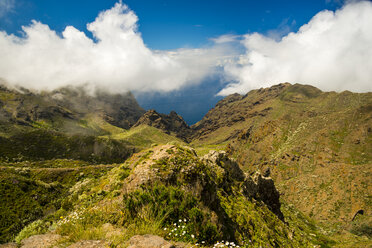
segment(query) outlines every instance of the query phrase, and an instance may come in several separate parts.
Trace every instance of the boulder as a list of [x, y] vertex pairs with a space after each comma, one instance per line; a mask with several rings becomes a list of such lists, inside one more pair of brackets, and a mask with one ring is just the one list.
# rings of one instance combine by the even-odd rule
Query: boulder
[[129, 245], [128, 248], [176, 248], [174, 245], [165, 240], [161, 237], [155, 235], [147, 234], [145, 235], [136, 235], [132, 237], [129, 241]]
[[56, 234], [48, 233], [50, 234], [34, 235], [26, 239], [22, 240], [21, 244], [21, 248], [47, 248], [51, 247], [57, 243], [61, 238], [61, 236], [57, 234]]
[[109, 245], [106, 241], [102, 240], [82, 240], [84, 241], [80, 241], [69, 246], [67, 247], [70, 248], [105, 248], [109, 247]]

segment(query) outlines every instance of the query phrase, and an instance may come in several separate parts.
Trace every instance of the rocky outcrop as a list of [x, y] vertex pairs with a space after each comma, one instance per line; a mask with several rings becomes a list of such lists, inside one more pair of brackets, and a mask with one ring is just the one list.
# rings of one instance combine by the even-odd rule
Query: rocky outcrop
[[18, 247], [17, 243], [7, 243], [3, 244], [0, 244], [0, 248], [18, 248]]
[[260, 172], [256, 172], [252, 177], [242, 171], [238, 164], [235, 160], [230, 159], [224, 151], [216, 152], [218, 151], [212, 151], [203, 157], [203, 160], [209, 163], [214, 163], [225, 169], [225, 172], [229, 174], [228, 176], [235, 180], [243, 182], [243, 192], [245, 196], [264, 202], [269, 209], [275, 214], [284, 222], [284, 217], [280, 209], [281, 205], [279, 200], [280, 196], [279, 192], [276, 188], [272, 179], [272, 178], [263, 176]]
[[70, 248], [105, 248], [110, 247], [108, 242], [107, 242], [103, 240], [82, 240], [84, 241], [80, 241], [69, 246], [67, 247]]
[[58, 240], [62, 239], [61, 238], [61, 236], [57, 234], [53, 234], [49, 233], [48, 234], [36, 235], [30, 237], [26, 239], [22, 240], [21, 244], [21, 248], [48, 248], [52, 246], [57, 244]]
[[145, 234], [147, 235], [136, 235], [132, 237], [129, 241], [129, 245], [128, 248], [177, 248], [169, 242], [158, 236], [149, 234]]
[[172, 134], [181, 139], [185, 141], [188, 141], [191, 135], [192, 131], [182, 117], [172, 110], [169, 115], [159, 113], [154, 110], [149, 110], [140, 118], [134, 126], [145, 125], [151, 126], [162, 130], [168, 134]]
[[[132, 160], [133, 165], [132, 173], [125, 180], [123, 191], [127, 194], [141, 187], [156, 184], [156, 182], [164, 182], [170, 184], [180, 180], [189, 179], [184, 184], [185, 187], [199, 197], [208, 206], [212, 207], [216, 212], [220, 211], [219, 203], [217, 195], [217, 191], [218, 187], [227, 188], [231, 187], [231, 182], [240, 182], [242, 185], [242, 192], [248, 198], [263, 202], [279, 219], [284, 220], [283, 214], [280, 209], [279, 193], [276, 188], [273, 180], [269, 177], [264, 177], [258, 171], [253, 177], [243, 172], [236, 161], [232, 159], [223, 151], [211, 151], [203, 157], [199, 158], [193, 149], [188, 148], [188, 164], [177, 170], [172, 170], [172, 166], [180, 166], [176, 164], [172, 165], [173, 161], [178, 161], [178, 156], [173, 155], [179, 153], [179, 147], [172, 145], [166, 145], [153, 148], [151, 153], [148, 154], [145, 160], [141, 157]], [[196, 168], [200, 163], [207, 166], [205, 170], [210, 170], [219, 175], [219, 183], [213, 182], [205, 176], [204, 172]], [[169, 164], [165, 172], [160, 173], [157, 161], [169, 161]], [[195, 170], [200, 171], [197, 174]], [[221, 215], [220, 218], [226, 218]]]

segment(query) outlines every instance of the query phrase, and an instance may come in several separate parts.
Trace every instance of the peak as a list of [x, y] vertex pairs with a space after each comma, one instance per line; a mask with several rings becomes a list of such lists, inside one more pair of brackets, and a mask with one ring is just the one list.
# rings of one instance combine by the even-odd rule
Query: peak
[[187, 124], [182, 117], [178, 115], [175, 111], [171, 111], [169, 115], [159, 113], [154, 110], [148, 110], [137, 122], [134, 126], [146, 125], [154, 127], [164, 131], [165, 133], [169, 134], [174, 133], [177, 137], [187, 141], [187, 140], [191, 133], [191, 130]]

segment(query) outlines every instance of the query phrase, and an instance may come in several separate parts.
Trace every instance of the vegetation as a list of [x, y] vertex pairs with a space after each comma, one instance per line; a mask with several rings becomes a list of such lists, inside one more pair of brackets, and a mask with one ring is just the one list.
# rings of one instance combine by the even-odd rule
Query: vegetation
[[[63, 168], [57, 160], [53, 168], [39, 168], [36, 162], [33, 163], [33, 168], [27, 167], [14, 167], [8, 164], [1, 164], [7, 166], [0, 168], [0, 198], [2, 199], [0, 205], [0, 242], [4, 242], [13, 238], [24, 227], [35, 220], [42, 218], [54, 212], [59, 209], [66, 209], [68, 205], [64, 199], [69, 193], [70, 188], [78, 182], [81, 182], [89, 178], [97, 178], [103, 175], [108, 170], [114, 166], [87, 166], [71, 168]], [[64, 166], [68, 165], [66, 160]], [[41, 165], [46, 165], [42, 161]]]
[[79, 135], [69, 136], [62, 133], [41, 129], [25, 133], [14, 135], [8, 138], [0, 137], [0, 160], [6, 162], [29, 161], [35, 161], [57, 159], [63, 158], [87, 161], [91, 163], [112, 163], [121, 162], [130, 156], [134, 149], [128, 146], [127, 143], [111, 139], [105, 139], [92, 136], [83, 136]]
[[150, 148], [153, 144], [164, 144], [172, 142], [176, 144], [184, 144], [184, 142], [177, 138], [173, 136], [167, 134], [160, 130], [156, 128], [145, 125], [141, 125], [136, 127], [130, 129], [130, 130], [108, 136], [104, 136], [115, 140], [124, 141], [140, 149]]
[[[325, 93], [311, 86], [285, 84], [270, 88], [252, 91], [245, 96], [235, 94], [224, 99], [191, 130], [186, 124], [184, 135], [192, 132], [190, 147], [167, 131], [143, 124], [130, 128], [142, 112], [128, 113], [112, 111], [110, 97], [103, 96], [98, 100], [89, 95], [55, 102], [50, 95], [25, 95], [0, 88], [0, 137], [0, 243], [14, 241], [18, 243], [34, 234], [55, 233], [63, 236], [58, 242], [64, 246], [83, 240], [104, 240], [112, 247], [126, 247], [130, 238], [137, 234], [152, 234], [160, 236], [171, 242], [181, 241], [193, 246], [220, 247], [237, 246], [250, 247], [367, 247], [371, 245], [370, 189], [372, 153], [370, 149], [372, 142], [370, 123], [371, 98], [369, 94]], [[96, 102], [103, 112], [78, 107], [81, 99]], [[362, 209], [361, 214], [354, 214]]]

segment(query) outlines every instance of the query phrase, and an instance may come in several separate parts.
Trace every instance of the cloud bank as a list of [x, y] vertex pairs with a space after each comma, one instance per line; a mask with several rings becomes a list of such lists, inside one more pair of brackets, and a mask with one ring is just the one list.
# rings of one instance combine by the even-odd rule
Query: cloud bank
[[232, 81], [227, 87], [220, 91], [218, 95], [226, 95], [237, 92], [244, 93], [252, 89], [269, 86], [278, 83], [285, 82], [311, 84], [323, 90], [332, 91], [350, 90], [356, 92], [372, 91], [372, 2], [363, 1], [350, 3], [335, 12], [325, 10], [316, 15], [306, 24], [301, 27], [298, 32], [286, 35], [280, 41], [276, 41], [272, 38], [256, 33], [245, 35], [242, 43], [245, 47], [246, 53], [240, 56], [233, 62], [226, 64], [224, 68], [226, 79]]
[[143, 92], [152, 91], [161, 91], [166, 92], [180, 88], [184, 86], [199, 82], [206, 76], [212, 73], [218, 56], [222, 53], [223, 48], [197, 49], [181, 49], [174, 51], [153, 51], [146, 47], [137, 28], [138, 17], [125, 5], [119, 2], [113, 8], [100, 13], [94, 22], [88, 24], [87, 28], [93, 35], [95, 40], [88, 38], [84, 33], [71, 26], [67, 26], [60, 36], [46, 25], [36, 21], [32, 21], [31, 25], [22, 27], [24, 33], [22, 37], [0, 32], [0, 77], [11, 85], [15, 85], [38, 90], [51, 90], [69, 85], [78, 86], [87, 85], [93, 88], [101, 88], [112, 92], [139, 91]]
[[[196, 49], [181, 49], [170, 51], [157, 51], [149, 49], [144, 43], [137, 27], [138, 17], [125, 5], [120, 2], [110, 9], [100, 13], [94, 22], [87, 24], [87, 30], [92, 33], [94, 39], [89, 38], [85, 33], [69, 25], [60, 35], [44, 24], [34, 21], [28, 26], [23, 26], [23, 36], [16, 36], [0, 30], [0, 78], [12, 85], [38, 90], [52, 90], [66, 86], [87, 86], [90, 90], [101, 89], [117, 93], [129, 91], [140, 92], [168, 92], [201, 83], [206, 77], [220, 75], [228, 85], [219, 92], [219, 96], [234, 93], [245, 93], [249, 90], [284, 82], [310, 84], [327, 91], [333, 90], [337, 91], [348, 90], [359, 92], [372, 91], [372, 3], [368, 1], [354, 1], [349, 1], [340, 9], [334, 12], [326, 10], [320, 12], [296, 32], [290, 33], [281, 38], [269, 32], [265, 35], [257, 33], [242, 35], [226, 34], [216, 38], [211, 38], [213, 46]], [[15, 0], [5, 0], [6, 6], [10, 6]]]

